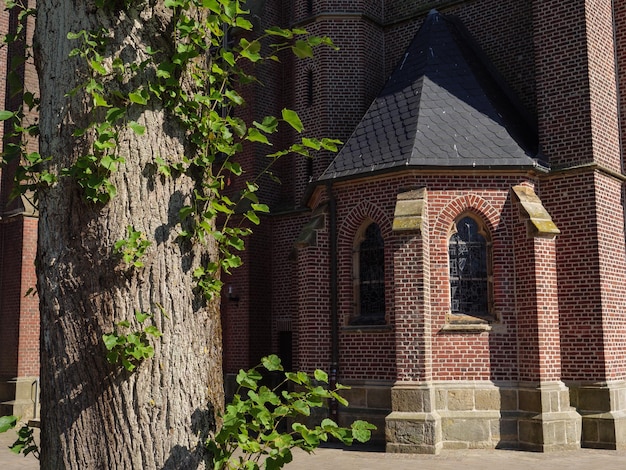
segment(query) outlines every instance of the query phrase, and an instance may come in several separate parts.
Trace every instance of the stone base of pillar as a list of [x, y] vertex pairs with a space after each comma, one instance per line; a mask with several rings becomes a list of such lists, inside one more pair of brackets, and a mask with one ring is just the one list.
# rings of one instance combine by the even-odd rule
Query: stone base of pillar
[[568, 384], [570, 388], [570, 397], [573, 404], [582, 416], [582, 446], [588, 448], [622, 450], [626, 449], [626, 381], [595, 384]]
[[398, 383], [391, 389], [392, 411], [385, 419], [387, 452], [437, 454], [443, 449], [513, 448], [546, 452], [581, 448], [581, 416], [570, 405], [568, 388], [561, 382], [522, 384], [516, 382], [466, 381], [415, 383]]
[[386, 451], [392, 453], [404, 453], [437, 454], [442, 450], [442, 440], [441, 419], [437, 412], [428, 413], [393, 412], [386, 417]]
[[437, 412], [433, 412], [435, 401], [435, 392], [431, 383], [410, 383], [398, 383], [392, 387], [391, 394], [392, 413], [387, 416], [385, 422], [385, 428], [386, 448], [387, 452], [400, 453], [413, 453], [438, 454], [442, 448], [442, 437], [441, 418]]
[[546, 452], [579, 449], [581, 445], [581, 417], [570, 404], [569, 389], [561, 382], [552, 382], [536, 385], [521, 385], [518, 392], [520, 413], [518, 424], [520, 449]]
[[38, 398], [39, 388], [38, 377], [20, 377], [0, 382], [0, 416], [5, 415], [14, 415], [20, 417], [21, 420], [26, 421], [37, 417], [39, 412]]

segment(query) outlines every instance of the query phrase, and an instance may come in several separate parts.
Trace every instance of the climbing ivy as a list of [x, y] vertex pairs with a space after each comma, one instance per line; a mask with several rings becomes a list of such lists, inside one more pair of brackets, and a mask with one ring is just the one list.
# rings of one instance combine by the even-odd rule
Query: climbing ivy
[[[127, 126], [140, 136], [147, 131], [143, 125], [127, 118], [128, 111], [157, 105], [168, 110], [186, 131], [191, 151], [180, 160], [157, 155], [154, 162], [160, 174], [168, 178], [183, 173], [193, 176], [197, 184], [189, 204], [179, 211], [179, 237], [204, 245], [210, 237], [218, 242], [220, 257], [197, 268], [193, 273], [200, 291], [209, 299], [221, 291], [220, 274], [242, 265], [239, 253], [244, 247], [243, 239], [251, 233], [250, 229], [232, 223], [232, 215], [239, 214], [254, 225], [259, 223], [261, 214], [270, 210], [257, 196], [259, 174], [246, 182], [241, 192], [234, 198], [224, 192], [226, 179], [245, 176], [235, 156], [242, 151], [245, 142], [263, 144], [272, 148], [271, 137], [283, 123], [299, 133], [303, 132], [303, 124], [295, 111], [283, 109], [280, 117], [268, 116], [249, 125], [228, 111], [245, 103], [239, 88], [257, 80], [247, 71], [247, 65], [277, 60], [281, 51], [290, 50], [299, 58], [312, 57], [314, 47], [322, 45], [334, 47], [329, 38], [310, 36], [302, 29], [269, 28], [254, 37], [240, 32], [251, 32], [253, 27], [239, 1], [211, 0], [165, 0], [164, 5], [173, 10], [176, 49], [170, 53], [148, 49], [144, 60], [128, 65], [108, 51], [109, 34], [106, 30], [73, 32], [67, 37], [80, 43], [70, 54], [86, 61], [90, 74], [72, 93], [85, 92], [91, 99], [94, 119], [84, 128], [76, 129], [75, 136], [92, 135], [92, 151], [82, 156], [69, 168], [62, 170], [61, 176], [72, 176], [83, 189], [85, 198], [95, 203], [107, 203], [117, 192], [109, 177], [125, 162], [118, 149], [118, 139], [121, 126]], [[294, 153], [309, 157], [311, 151], [326, 150], [336, 151], [338, 140], [302, 137], [300, 141], [286, 148], [268, 152], [267, 173], [277, 158]], [[214, 222], [219, 216], [225, 222], [216, 230]], [[136, 2], [116, 2], [127, 8]], [[132, 262], [139, 268], [141, 262], [137, 259]], [[187, 77], [183, 88], [180, 77]], [[137, 84], [127, 92], [128, 84]], [[103, 2], [98, 6], [111, 8]], [[240, 37], [231, 34], [236, 30]]]
[[[181, 240], [202, 245], [213, 239], [217, 242], [219, 255], [193, 270], [193, 275], [199, 292], [207, 299], [212, 299], [222, 288], [221, 273], [228, 273], [243, 263], [239, 254], [244, 248], [244, 239], [252, 233], [250, 228], [241, 224], [242, 219], [255, 226], [269, 209], [258, 197], [260, 175], [246, 175], [236, 158], [246, 143], [267, 145], [267, 164], [263, 173], [272, 176], [271, 167], [277, 159], [292, 154], [310, 157], [312, 152], [323, 150], [336, 151], [338, 140], [324, 138], [320, 139], [303, 136], [304, 126], [295, 111], [283, 108], [279, 116], [268, 116], [248, 124], [231, 111], [244, 104], [241, 88], [258, 80], [248, 70], [268, 61], [277, 61], [286, 50], [303, 59], [312, 57], [314, 48], [320, 46], [335, 47], [329, 38], [309, 35], [304, 29], [268, 28], [261, 32], [255, 31], [240, 0], [163, 0], [164, 7], [170, 9], [176, 46], [172, 51], [146, 49], [137, 62], [127, 63], [112, 46], [112, 33], [105, 29], [75, 31], [67, 35], [76, 45], [69, 55], [85, 62], [87, 71], [80, 79], [80, 84], [66, 93], [85, 96], [90, 107], [87, 124], [74, 130], [74, 137], [88, 143], [87, 150], [69, 166], [53, 173], [46, 165], [52, 157], [27, 151], [29, 138], [38, 136], [37, 122], [27, 123], [25, 110], [38, 111], [39, 101], [33, 93], [22, 89], [25, 105], [16, 111], [0, 111], [0, 120], [10, 120], [12, 127], [3, 157], [4, 161], [20, 159], [13, 196], [30, 196], [35, 204], [39, 188], [55, 184], [62, 178], [72, 178], [82, 190], [84, 199], [96, 205], [108, 204], [118, 193], [111, 177], [131, 156], [123, 156], [118, 145], [123, 129], [130, 129], [139, 136], [151, 131], [143, 124], [128, 118], [149, 109], [164, 108], [185, 132], [188, 151], [183, 157], [154, 155], [154, 165], [161, 177], [174, 178], [183, 174], [195, 179], [195, 188], [188, 204], [179, 210], [178, 236]], [[132, 269], [143, 269], [142, 258], [153, 242], [142, 233], [129, 226], [127, 238], [117, 241], [111, 251]], [[95, 7], [109, 11], [138, 11], [145, 5], [142, 0], [95, 1]], [[286, 148], [275, 149], [272, 141], [275, 134], [283, 127], [290, 128], [302, 138]], [[226, 182], [233, 178], [245, 178], [243, 189], [236, 195], [225, 194]], [[20, 21], [37, 14], [35, 10], [11, 0], [6, 3], [8, 8], [20, 8]], [[5, 37], [5, 44], [15, 41], [19, 34]], [[224, 221], [216, 228], [216, 220]]]

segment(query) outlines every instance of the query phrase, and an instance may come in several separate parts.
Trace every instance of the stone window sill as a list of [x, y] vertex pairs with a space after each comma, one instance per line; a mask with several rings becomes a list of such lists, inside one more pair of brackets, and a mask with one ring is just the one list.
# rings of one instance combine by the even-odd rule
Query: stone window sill
[[393, 327], [390, 325], [349, 325], [341, 327], [341, 332], [352, 333], [367, 333], [388, 332], [393, 330]]
[[477, 333], [489, 332], [497, 334], [503, 334], [507, 332], [506, 325], [498, 323], [490, 323], [478, 320], [475, 322], [451, 322], [444, 325], [439, 332], [444, 333], [454, 333], [458, 332]]

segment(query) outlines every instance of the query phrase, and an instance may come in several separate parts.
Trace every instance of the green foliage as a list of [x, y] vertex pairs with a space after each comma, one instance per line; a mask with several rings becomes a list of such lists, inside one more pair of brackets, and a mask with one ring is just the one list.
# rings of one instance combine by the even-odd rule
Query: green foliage
[[[17, 454], [23, 453], [25, 456], [32, 453], [39, 460], [39, 448], [34, 438], [34, 429], [26, 424], [16, 431], [17, 435], [16, 441], [9, 447], [11, 451]], [[17, 425], [19, 418], [13, 415], [8, 415], [6, 416], [0, 416], [0, 433], [6, 432], [10, 429], [14, 429]]]
[[[34, 193], [35, 204], [38, 190], [54, 184], [61, 178], [73, 178], [82, 189], [86, 200], [96, 204], [106, 204], [118, 193], [111, 177], [130, 156], [122, 156], [118, 145], [122, 130], [130, 128], [138, 137], [150, 132], [142, 122], [128, 119], [129, 110], [140, 115], [143, 110], [155, 106], [164, 107], [186, 132], [188, 153], [182, 156], [155, 156], [155, 164], [161, 176], [169, 178], [185, 173], [196, 181], [189, 205], [180, 209], [179, 237], [202, 245], [212, 239], [218, 242], [219, 256], [194, 271], [198, 290], [209, 300], [221, 291], [220, 274], [241, 265], [240, 251], [244, 248], [243, 239], [251, 233], [250, 228], [242, 228], [242, 221], [257, 225], [269, 208], [257, 198], [259, 174], [248, 177], [240, 194], [226, 195], [225, 188], [231, 178], [244, 177], [242, 167], [233, 159], [245, 146], [253, 144], [273, 147], [273, 136], [281, 127], [302, 134], [305, 128], [296, 112], [285, 108], [279, 117], [267, 116], [250, 124], [232, 115], [231, 109], [245, 104], [240, 91], [247, 84], [256, 82], [249, 65], [278, 60], [281, 54], [288, 51], [303, 59], [310, 58], [316, 46], [335, 47], [329, 38], [308, 35], [305, 30], [274, 27], [252, 34], [253, 25], [248, 19], [245, 3], [238, 0], [165, 0], [164, 6], [173, 10], [173, 34], [177, 39], [175, 48], [169, 53], [148, 48], [135, 62], [126, 63], [112, 40], [112, 33], [105, 29], [71, 32], [66, 37], [78, 44], [69, 54], [87, 65], [79, 86], [68, 92], [68, 96], [82, 96], [92, 107], [86, 115], [88, 122], [75, 128], [74, 136], [89, 143], [90, 148], [71, 165], [51, 174], [47, 165], [53, 157], [26, 152], [27, 136], [39, 135], [36, 123], [25, 127], [23, 110], [0, 112], [0, 120], [11, 120], [14, 124], [13, 141], [3, 156], [7, 160], [17, 157], [22, 163], [17, 171], [15, 195]], [[336, 151], [338, 140], [304, 137], [288, 147], [268, 152], [268, 162], [262, 173], [274, 178], [270, 170], [277, 158], [293, 154], [309, 157], [316, 151]], [[121, 253], [125, 263], [141, 268], [141, 257], [150, 243], [131, 228], [127, 239], [115, 243], [114, 252]], [[95, 1], [95, 5], [107, 14], [141, 7], [142, 0]], [[36, 111], [39, 104], [31, 92], [23, 95], [26, 107]], [[10, 0], [8, 7], [20, 6], [22, 19], [36, 13]], [[221, 227], [214, 227], [218, 217], [225, 222]]]
[[[297, 420], [311, 416], [312, 409], [325, 406], [329, 400], [336, 400], [345, 407], [349, 404], [338, 392], [347, 388], [337, 384], [334, 389], [328, 388], [328, 375], [319, 369], [314, 372], [313, 377], [303, 372], [285, 372], [278, 357], [274, 355], [263, 358], [259, 366], [246, 371], [241, 370], [237, 376], [238, 389], [232, 401], [225, 409], [222, 427], [215, 437], [208, 440], [207, 445], [213, 456], [214, 470], [241, 469], [253, 470], [263, 468], [269, 470], [281, 468], [292, 460], [292, 448], [299, 448], [310, 453], [332, 437], [349, 446], [355, 441], [367, 443], [375, 426], [363, 421], [355, 421], [349, 428], [341, 427], [331, 419], [323, 419], [319, 425], [310, 427]], [[264, 384], [260, 369], [281, 374], [282, 380], [277, 386], [270, 388]]]
[[136, 231], [133, 226], [129, 225], [127, 228], [127, 238], [116, 242], [114, 248], [117, 253], [121, 254], [123, 259], [126, 264], [139, 268], [143, 267], [143, 263], [140, 259], [151, 244], [144, 233], [140, 231]]
[[[154, 347], [150, 345], [148, 337], [158, 338], [163, 335], [156, 326], [152, 325], [146, 326], [143, 330], [135, 331], [125, 334], [118, 332], [118, 328], [128, 329], [132, 325], [127, 321], [123, 321], [116, 324], [116, 329], [111, 333], [102, 336], [105, 347], [109, 351], [106, 356], [108, 361], [113, 364], [120, 364], [128, 371], [132, 371], [145, 359], [151, 358], [154, 354]], [[152, 314], [136, 311], [135, 316], [136, 321], [141, 325], [147, 319], [152, 318]]]
[[9, 416], [0, 416], [0, 433], [4, 433], [10, 429], [12, 429], [16, 426], [18, 418], [17, 417], [12, 415], [7, 415]]

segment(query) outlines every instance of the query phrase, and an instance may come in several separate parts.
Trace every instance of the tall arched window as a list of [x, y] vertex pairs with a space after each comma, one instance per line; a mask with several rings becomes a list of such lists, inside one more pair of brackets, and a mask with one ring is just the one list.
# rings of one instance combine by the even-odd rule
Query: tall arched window
[[466, 214], [456, 221], [448, 244], [451, 309], [452, 314], [467, 315], [489, 320], [493, 318], [491, 306], [490, 245], [488, 238], [488, 233], [481, 222]]
[[385, 324], [385, 293], [384, 270], [384, 243], [379, 226], [374, 223], [370, 223], [355, 243], [354, 263], [356, 314], [350, 323], [356, 325], [378, 325]]

